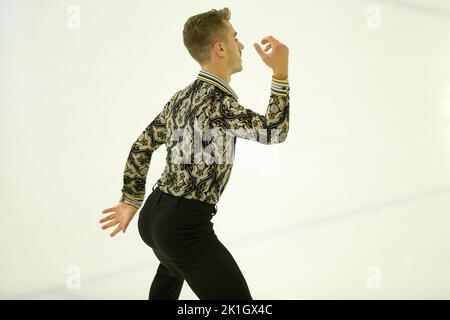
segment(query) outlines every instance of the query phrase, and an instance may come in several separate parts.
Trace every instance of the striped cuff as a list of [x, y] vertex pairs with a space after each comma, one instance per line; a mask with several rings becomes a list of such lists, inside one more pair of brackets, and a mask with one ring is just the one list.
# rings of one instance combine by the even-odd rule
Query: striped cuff
[[143, 201], [139, 199], [135, 198], [134, 198], [123, 193], [122, 194], [122, 195], [119, 201], [119, 202], [123, 202], [137, 209], [139, 209]]
[[288, 78], [284, 79], [286, 80], [276, 79], [272, 77], [271, 86], [271, 93], [277, 95], [283, 96], [287, 96], [289, 94], [290, 88], [288, 80]]

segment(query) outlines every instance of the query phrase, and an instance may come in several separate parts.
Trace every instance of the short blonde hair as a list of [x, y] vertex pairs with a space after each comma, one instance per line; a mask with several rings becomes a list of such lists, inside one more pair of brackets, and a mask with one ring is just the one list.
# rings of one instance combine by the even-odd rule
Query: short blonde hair
[[185, 22], [183, 30], [183, 41], [190, 55], [201, 65], [208, 63], [210, 60], [210, 50], [215, 42], [219, 41], [228, 43], [227, 30], [225, 21], [228, 21], [231, 16], [231, 11], [226, 7], [219, 10], [214, 9], [189, 17], [187, 21]]

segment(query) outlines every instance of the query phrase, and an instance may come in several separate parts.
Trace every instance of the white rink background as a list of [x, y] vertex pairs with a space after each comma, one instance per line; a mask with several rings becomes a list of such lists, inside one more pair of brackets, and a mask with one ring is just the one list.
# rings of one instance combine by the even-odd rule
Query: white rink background
[[[200, 69], [182, 44], [182, 26], [189, 16], [214, 8], [230, 7], [231, 21], [245, 47], [243, 51], [243, 72], [232, 75], [231, 87], [238, 93], [240, 104], [264, 115], [270, 93], [271, 72], [259, 57], [251, 44], [271, 34], [290, 47], [289, 77], [291, 87], [290, 132], [285, 144], [267, 146], [250, 141], [238, 140], [234, 170], [212, 221], [217, 235], [238, 262], [255, 299], [450, 299], [450, 4], [449, 0], [373, 1], [173, 1], [39, 1], [0, 0], [0, 122], [2, 152], [1, 163], [0, 299], [146, 299], [158, 262], [150, 248], [139, 238], [136, 215], [126, 232], [111, 238], [100, 226], [101, 210], [117, 204], [122, 186], [123, 169], [131, 145], [174, 93], [193, 81]], [[164, 168], [165, 150], [164, 145], [153, 154], [147, 181], [147, 195]], [[185, 281], [180, 299], [198, 299]], [[79, 17], [79, 30], [73, 23]]]

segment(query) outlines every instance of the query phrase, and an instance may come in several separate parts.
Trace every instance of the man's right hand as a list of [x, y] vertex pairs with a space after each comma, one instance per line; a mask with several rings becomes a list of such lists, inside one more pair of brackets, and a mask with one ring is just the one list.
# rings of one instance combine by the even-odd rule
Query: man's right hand
[[[259, 44], [255, 43], [253, 45], [256, 50], [265, 64], [270, 67], [273, 71], [273, 77], [280, 80], [285, 80], [288, 76], [288, 57], [289, 51], [288, 47], [276, 39], [272, 36], [267, 36], [262, 39], [261, 44], [268, 44], [263, 51]], [[273, 51], [266, 53], [271, 47]]]

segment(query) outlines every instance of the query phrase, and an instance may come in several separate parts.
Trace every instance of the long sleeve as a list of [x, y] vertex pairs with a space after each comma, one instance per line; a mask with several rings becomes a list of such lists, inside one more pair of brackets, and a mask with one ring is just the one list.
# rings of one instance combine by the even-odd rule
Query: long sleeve
[[271, 94], [265, 115], [259, 114], [250, 109], [243, 107], [239, 103], [234, 97], [227, 95], [224, 99], [219, 102], [218, 111], [218, 115], [213, 123], [226, 131], [227, 134], [250, 140], [253, 140], [263, 144], [274, 144], [283, 142], [286, 140], [289, 128], [289, 95], [290, 87], [287, 79], [283, 80], [272, 78], [271, 87]]
[[145, 129], [139, 136], [132, 146], [127, 159], [123, 175], [123, 182], [122, 195], [119, 201], [139, 209], [144, 200], [145, 192], [146, 178], [150, 163], [152, 154], [158, 147], [166, 142], [166, 115], [171, 104], [170, 100], [164, 107], [163, 109], [149, 125]]

